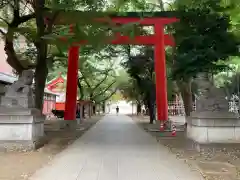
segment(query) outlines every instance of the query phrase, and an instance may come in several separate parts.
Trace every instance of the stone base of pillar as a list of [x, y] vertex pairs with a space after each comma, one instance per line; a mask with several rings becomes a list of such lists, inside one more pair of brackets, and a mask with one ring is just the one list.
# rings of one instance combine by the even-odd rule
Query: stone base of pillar
[[[146, 128], [147, 131], [156, 132], [161, 132], [163, 131], [159, 129], [162, 129], [160, 128], [161, 124], [163, 121], [155, 120], [153, 124], [149, 124]], [[169, 120], [170, 121], [164, 121], [164, 132], [170, 132], [172, 128], [172, 124], [173, 122]]]
[[196, 144], [200, 145], [221, 144], [231, 144], [240, 143], [240, 120], [238, 116], [236, 114], [228, 112], [203, 112], [199, 113], [193, 112], [191, 118], [187, 119], [187, 130], [186, 134], [189, 139], [191, 140]]
[[76, 120], [64, 120], [62, 123], [62, 128], [72, 130], [76, 130], [77, 129], [78, 121]]
[[45, 141], [44, 126], [44, 124], [45, 116], [42, 115], [40, 111], [36, 109], [14, 108], [7, 108], [1, 107], [0, 110], [0, 150], [31, 150], [35, 149], [39, 146], [43, 145]]

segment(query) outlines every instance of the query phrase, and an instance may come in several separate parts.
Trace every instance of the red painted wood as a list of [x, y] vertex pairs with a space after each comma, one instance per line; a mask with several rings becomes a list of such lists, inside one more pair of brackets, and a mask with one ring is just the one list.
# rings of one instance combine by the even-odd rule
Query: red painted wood
[[163, 121], [169, 120], [168, 119], [168, 111], [167, 92], [167, 84], [166, 69], [165, 54], [164, 35], [164, 27], [163, 25], [159, 23], [160, 24], [155, 24], [154, 30], [155, 28], [155, 34], [157, 43], [155, 45], [155, 63], [156, 83], [156, 98], [157, 110], [157, 114], [158, 120]]
[[165, 46], [175, 46], [175, 44], [176, 46], [175, 41], [172, 35], [166, 34], [164, 34], [164, 42]]
[[70, 46], [68, 57], [68, 67], [67, 78], [66, 97], [66, 103], [65, 107], [64, 120], [75, 120], [76, 118], [76, 109], [77, 91], [78, 72], [79, 48], [78, 46], [72, 46], [71, 48]]
[[[145, 45], [155, 45], [153, 44], [157, 43], [157, 39], [156, 39], [155, 35], [150, 35], [148, 36], [136, 36], [132, 38], [127, 36], [122, 36], [116, 37], [113, 41], [112, 39], [111, 44], [128, 44]], [[164, 34], [164, 42], [166, 46], [174, 46], [175, 43], [174, 42], [173, 38], [171, 36], [166, 34], [165, 36]]]
[[157, 17], [141, 18], [123, 17], [113, 17], [112, 19], [111, 17], [111, 22], [109, 18], [96, 18], [96, 21], [103, 22], [108, 22], [109, 24], [114, 23], [119, 24], [123, 24], [136, 23], [140, 25], [153, 25], [159, 22], [163, 25], [168, 24], [170, 24], [179, 21], [177, 18], [171, 17], [173, 18], [163, 17]]
[[[63, 102], [58, 102], [56, 103], [55, 104], [55, 109], [58, 110], [65, 110], [65, 103]], [[89, 101], [79, 101], [81, 102], [77, 101], [76, 103], [76, 107], [81, 105], [85, 105], [93, 102]]]
[[[132, 37], [124, 36], [117, 36], [111, 40], [105, 42], [108, 44], [127, 44], [144, 45], [154, 45], [157, 41], [155, 37], [155, 35], [150, 35], [146, 36], [137, 36], [130, 38]], [[166, 46], [174, 46], [175, 44], [173, 37], [171, 35], [165, 34], [164, 37], [164, 42]], [[80, 41], [82, 42], [77, 43], [82, 45], [87, 44], [87, 41]], [[59, 38], [63, 41], [67, 41], [67, 39], [68, 38], [64, 37]]]
[[57, 84], [61, 83], [65, 83], [63, 82], [65, 81], [61, 76], [55, 79], [50, 83], [46, 85], [46, 86], [48, 90], [54, 92], [58, 92], [56, 91], [55, 90], [55, 89], [57, 85]]
[[65, 110], [65, 103], [63, 102], [64, 103], [57, 102], [55, 106], [55, 109], [58, 110]]

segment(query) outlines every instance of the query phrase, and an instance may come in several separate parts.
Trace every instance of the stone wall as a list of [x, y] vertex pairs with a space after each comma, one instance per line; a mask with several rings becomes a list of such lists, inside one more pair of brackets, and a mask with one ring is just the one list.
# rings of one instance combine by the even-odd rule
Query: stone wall
[[240, 120], [237, 118], [232, 118], [222, 115], [224, 116], [214, 117], [208, 117], [202, 118], [192, 117], [192, 118], [188, 120], [187, 135], [188, 138], [200, 144], [221, 143], [240, 143]]

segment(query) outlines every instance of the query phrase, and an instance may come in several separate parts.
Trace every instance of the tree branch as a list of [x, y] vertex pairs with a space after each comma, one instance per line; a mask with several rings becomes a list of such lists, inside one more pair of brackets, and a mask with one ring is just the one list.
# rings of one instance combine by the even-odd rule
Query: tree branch
[[109, 74], [105, 74], [104, 78], [90, 91], [94, 92], [106, 79], [107, 79], [108, 75]]
[[113, 82], [102, 91], [98, 94], [93, 97], [94, 100], [95, 98], [95, 97], [99, 96], [106, 92], [116, 81], [115, 79]]
[[21, 64], [16, 54], [14, 49], [13, 42], [7, 38], [6, 39], [5, 43], [5, 47], [4, 49], [6, 53], [7, 57], [6, 62], [7, 60], [7, 62], [12, 68], [16, 70], [18, 74], [22, 74], [21, 73], [24, 69], [24, 68]]
[[82, 76], [82, 77], [87, 85], [89, 89], [90, 88], [91, 90], [91, 86], [84, 74], [81, 72]]
[[0, 20], [1, 20], [8, 25], [9, 25], [9, 22], [5, 19], [1, 17], [0, 16]]
[[18, 22], [19, 24], [19, 25], [32, 19], [36, 17], [36, 14], [34, 13], [30, 13], [32, 14], [25, 15], [20, 17]]
[[60, 12], [61, 11], [56, 11], [55, 13], [54, 11], [52, 18], [51, 19], [47, 19], [48, 22], [47, 27], [47, 32], [48, 34], [52, 32], [52, 30], [55, 20], [59, 14]]
[[14, 0], [13, 14], [14, 18], [17, 19], [20, 17], [20, 1], [18, 0]]
[[33, 13], [26, 15], [20, 16], [20, 4], [19, 0], [14, 0], [13, 14], [13, 18], [12, 22], [8, 25], [11, 27], [15, 28], [19, 26], [19, 25], [28, 21], [31, 19], [36, 17], [36, 15], [37, 14]]
[[0, 29], [0, 33], [4, 36], [7, 35], [3, 32], [4, 31]]
[[81, 84], [82, 79], [83, 80], [82, 76], [81, 79], [79, 76], [78, 81], [78, 87], [80, 91], [80, 96], [79, 100], [82, 100], [84, 96], [84, 93], [83, 88]]
[[103, 102], [107, 100], [113, 96], [114, 94], [115, 92], [116, 94], [117, 89], [115, 89], [110, 95], [106, 97], [102, 100], [97, 102], [98, 103]]
[[[21, 24], [26, 22], [35, 17], [35, 13], [27, 14], [29, 15], [20, 16], [20, 1], [18, 0], [14, 0], [12, 5], [13, 15], [13, 21], [12, 19], [11, 23], [7, 23], [8, 25], [8, 29], [6, 34], [5, 32], [5, 38], [6, 36], [5, 43], [5, 47], [4, 49], [7, 55], [7, 61], [9, 65], [13, 68], [19, 73], [20, 73], [25, 69], [20, 62], [18, 58], [14, 49], [13, 38], [14, 40], [14, 29], [18, 27]], [[3, 34], [2, 31], [1, 34]]]

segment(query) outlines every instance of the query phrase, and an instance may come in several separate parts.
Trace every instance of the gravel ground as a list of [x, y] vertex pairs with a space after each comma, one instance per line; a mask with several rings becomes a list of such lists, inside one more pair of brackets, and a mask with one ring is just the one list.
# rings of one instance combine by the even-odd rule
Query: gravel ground
[[199, 152], [192, 148], [191, 143], [186, 139], [185, 132], [177, 132], [177, 136], [173, 137], [172, 138], [171, 133], [150, 132], [147, 130], [149, 127], [149, 121], [147, 117], [139, 116], [131, 116], [134, 121], [142, 128], [153, 136], [162, 144], [169, 148], [170, 151], [175, 154], [177, 158], [186, 162], [191, 168], [200, 172], [204, 176], [206, 180], [240, 180], [240, 145], [239, 148], [228, 146], [224, 147], [217, 147], [213, 149], [204, 151], [205, 152]]

